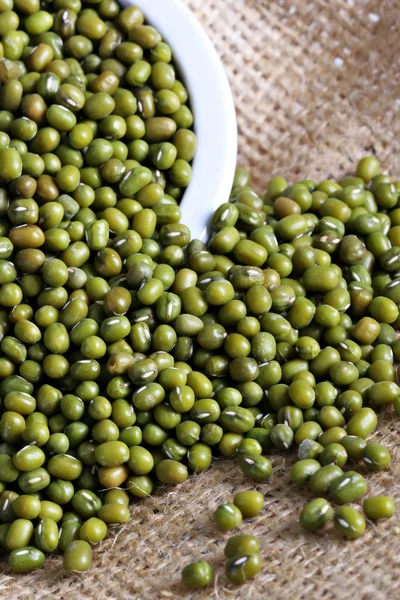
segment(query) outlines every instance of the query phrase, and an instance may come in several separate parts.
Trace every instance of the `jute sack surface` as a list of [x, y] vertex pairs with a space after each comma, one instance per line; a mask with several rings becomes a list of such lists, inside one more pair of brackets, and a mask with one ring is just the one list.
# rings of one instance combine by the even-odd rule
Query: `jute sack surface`
[[[273, 457], [274, 475], [270, 482], [257, 486], [243, 477], [235, 461], [217, 461], [213, 469], [189, 480], [177, 488], [166, 488], [147, 501], [132, 507], [132, 521], [126, 526], [116, 530], [95, 550], [92, 570], [80, 577], [63, 575], [60, 557], [49, 559], [44, 570], [25, 576], [11, 576], [7, 570], [0, 579], [0, 598], [39, 600], [82, 599], [110, 600], [205, 599], [294, 600], [394, 600], [400, 598], [400, 516], [376, 525], [368, 523], [366, 535], [356, 541], [344, 541], [330, 529], [317, 535], [303, 533], [297, 523], [298, 514], [309, 496], [294, 490], [286, 479], [292, 458]], [[400, 6], [397, 1], [337, 0], [186, 0], [211, 36], [226, 66], [237, 106], [240, 137], [240, 163], [251, 167], [256, 188], [261, 192], [270, 176], [279, 173], [291, 180], [304, 176], [322, 179], [352, 171], [357, 159], [367, 153], [376, 152], [385, 167], [400, 175], [396, 159], [400, 148], [399, 34]], [[257, 535], [261, 539], [264, 563], [262, 571], [254, 580], [239, 588], [228, 585], [223, 572], [223, 548], [228, 535], [218, 532], [209, 517], [219, 502], [231, 501], [234, 491], [253, 487], [260, 489], [266, 495], [266, 507], [262, 515], [242, 525], [240, 531]], [[392, 448], [393, 466], [382, 474], [369, 476], [370, 493], [392, 493], [400, 510], [399, 420], [391, 413], [381, 416], [376, 438]], [[181, 567], [200, 558], [208, 559], [216, 569], [215, 585], [203, 592], [187, 593], [179, 584]]]

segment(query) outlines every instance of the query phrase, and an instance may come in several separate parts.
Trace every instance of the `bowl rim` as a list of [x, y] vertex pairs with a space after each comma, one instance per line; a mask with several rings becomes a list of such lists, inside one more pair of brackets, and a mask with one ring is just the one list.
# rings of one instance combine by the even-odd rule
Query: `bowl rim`
[[197, 150], [192, 165], [192, 181], [185, 191], [180, 205], [181, 213], [181, 222], [189, 227], [193, 238], [205, 240], [207, 236], [210, 217], [218, 206], [229, 199], [237, 161], [237, 127], [235, 107], [228, 79], [221, 60], [210, 39], [191, 11], [182, 0], [120, 0], [123, 6], [136, 5], [142, 10], [150, 25], [154, 26], [172, 48], [174, 59], [181, 73], [189, 94], [190, 105], [194, 116], [194, 130], [197, 137]]

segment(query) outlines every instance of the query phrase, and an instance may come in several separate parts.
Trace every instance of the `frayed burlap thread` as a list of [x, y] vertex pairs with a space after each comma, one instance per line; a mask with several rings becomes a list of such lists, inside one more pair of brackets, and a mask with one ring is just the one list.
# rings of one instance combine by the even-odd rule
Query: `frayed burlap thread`
[[[297, 523], [298, 514], [310, 495], [296, 491], [288, 481], [288, 471], [294, 459], [272, 456], [274, 475], [271, 481], [256, 486], [241, 473], [235, 461], [217, 460], [213, 468], [178, 487], [160, 489], [153, 498], [132, 506], [132, 520], [128, 525], [114, 529], [104, 542], [95, 547], [92, 570], [80, 576], [63, 575], [61, 557], [51, 557], [43, 571], [13, 577], [5, 567], [0, 582], [0, 597], [15, 600], [181, 600], [394, 600], [400, 598], [400, 516], [378, 524], [368, 523], [365, 536], [355, 541], [343, 540], [329, 527], [320, 534], [304, 534]], [[400, 144], [400, 88], [400, 4], [394, 0], [186, 0], [212, 38], [224, 62], [232, 87], [238, 114], [240, 164], [251, 167], [256, 189], [262, 193], [270, 176], [280, 174], [291, 181], [306, 177], [321, 179], [340, 176], [353, 170], [358, 159], [367, 153], [377, 153], [385, 169], [400, 175], [397, 160]], [[265, 494], [266, 506], [261, 516], [244, 522], [237, 531], [255, 534], [260, 538], [264, 563], [261, 573], [252, 581], [239, 588], [229, 585], [224, 575], [223, 547], [229, 535], [219, 532], [210, 519], [218, 503], [231, 501], [234, 491], [255, 487]], [[393, 495], [400, 511], [399, 419], [391, 412], [380, 416], [380, 425], [374, 439], [383, 441], [393, 452], [392, 466], [384, 473], [368, 476], [371, 494], [380, 493]], [[209, 560], [215, 568], [215, 584], [203, 592], [188, 593], [180, 585], [180, 570], [190, 562], [201, 558]]]

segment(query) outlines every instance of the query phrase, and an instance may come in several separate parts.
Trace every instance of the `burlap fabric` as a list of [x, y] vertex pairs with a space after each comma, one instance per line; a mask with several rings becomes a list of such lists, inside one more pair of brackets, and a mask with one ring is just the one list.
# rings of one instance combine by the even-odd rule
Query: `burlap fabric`
[[[367, 153], [376, 152], [386, 169], [398, 170], [400, 94], [398, 84], [400, 69], [399, 37], [400, 4], [392, 0], [186, 0], [211, 36], [226, 66], [236, 102], [240, 134], [239, 149], [241, 164], [251, 166], [256, 189], [262, 191], [271, 175], [279, 173], [292, 180], [300, 176], [323, 178], [340, 175], [352, 170], [358, 158]], [[223, 572], [223, 547], [228, 536], [217, 531], [209, 518], [218, 503], [231, 500], [233, 492], [253, 486], [241, 474], [235, 461], [217, 461], [214, 468], [176, 488], [160, 490], [155, 497], [132, 507], [132, 520], [127, 526], [117, 529], [95, 550], [92, 569], [81, 577], [67, 576], [62, 573], [61, 559], [56, 557], [49, 560], [44, 571], [24, 576], [10, 576], [7, 570], [0, 579], [0, 598], [39, 600], [83, 599], [110, 600], [206, 599], [297, 600], [395, 600], [400, 598], [400, 516], [378, 525], [368, 524], [366, 535], [355, 542], [342, 540], [330, 529], [318, 535], [304, 534], [297, 524], [298, 513], [308, 496], [294, 490], [286, 479], [291, 460], [276, 455], [273, 459], [274, 475], [271, 481], [257, 487], [266, 495], [266, 507], [261, 516], [243, 524], [239, 530], [254, 533], [261, 539], [264, 564], [261, 575], [241, 588], [228, 585]], [[400, 426], [393, 414], [382, 415], [377, 439], [381, 439], [393, 449], [393, 465], [386, 473], [369, 477], [371, 492], [393, 494], [400, 510], [400, 472], [398, 450]], [[206, 591], [192, 594], [184, 591], [179, 583], [181, 567], [201, 557], [214, 564], [216, 575], [215, 585]]]

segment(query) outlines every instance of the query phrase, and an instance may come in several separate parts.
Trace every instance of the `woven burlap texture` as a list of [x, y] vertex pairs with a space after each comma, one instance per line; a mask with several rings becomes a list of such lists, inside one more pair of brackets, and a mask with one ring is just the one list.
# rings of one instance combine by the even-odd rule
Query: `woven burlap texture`
[[[400, 124], [399, 55], [400, 4], [395, 0], [186, 0], [215, 43], [228, 72], [238, 113], [240, 163], [251, 167], [256, 188], [262, 192], [269, 177], [278, 173], [291, 180], [304, 176], [322, 179], [351, 171], [359, 157], [374, 151], [381, 159], [384, 167], [396, 171]], [[286, 477], [292, 460], [273, 456], [274, 474], [272, 480], [256, 487], [265, 494], [266, 506], [261, 516], [243, 524], [239, 531], [255, 533], [261, 539], [264, 564], [259, 576], [239, 589], [228, 584], [223, 571], [223, 547], [228, 535], [218, 532], [209, 517], [219, 502], [231, 501], [234, 492], [253, 485], [242, 476], [235, 461], [216, 461], [214, 468], [176, 488], [161, 489], [153, 498], [132, 507], [132, 521], [124, 527], [117, 528], [95, 549], [92, 569], [81, 577], [63, 575], [61, 558], [55, 556], [47, 562], [45, 570], [28, 575], [11, 576], [6, 569], [0, 580], [0, 598], [24, 600], [70, 600], [91, 599], [102, 600], [215, 599], [394, 600], [400, 598], [400, 520], [398, 516], [377, 525], [368, 522], [366, 535], [357, 541], [346, 541], [335, 535], [331, 528], [318, 535], [303, 534], [297, 523], [298, 514], [308, 496], [293, 489]], [[400, 458], [397, 453], [400, 426], [393, 413], [382, 415], [376, 439], [382, 439], [393, 451], [393, 463], [389, 471], [368, 477], [371, 493], [391, 493], [400, 505]], [[209, 560], [215, 568], [215, 584], [204, 592], [190, 593], [184, 591], [179, 583], [181, 568], [200, 557]]]

